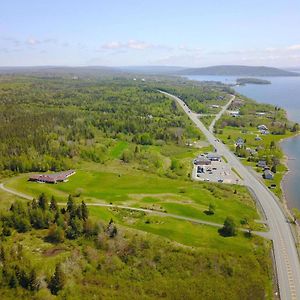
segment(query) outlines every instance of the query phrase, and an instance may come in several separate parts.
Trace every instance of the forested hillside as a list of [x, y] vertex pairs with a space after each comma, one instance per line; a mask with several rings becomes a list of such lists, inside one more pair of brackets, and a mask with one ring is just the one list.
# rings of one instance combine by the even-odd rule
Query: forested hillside
[[61, 170], [71, 166], [75, 158], [103, 162], [106, 158], [110, 144], [110, 139], [116, 139], [132, 142], [138, 145], [150, 145], [162, 142], [181, 143], [188, 138], [195, 137], [199, 135], [190, 125], [186, 117], [177, 110], [176, 105], [172, 100], [166, 98], [154, 89], [135, 85], [128, 80], [104, 81], [95, 81], [82, 80], [78, 82], [73, 80], [62, 79], [19, 78], [10, 77], [0, 80], [0, 171], [7, 170], [18, 172], [55, 170]]

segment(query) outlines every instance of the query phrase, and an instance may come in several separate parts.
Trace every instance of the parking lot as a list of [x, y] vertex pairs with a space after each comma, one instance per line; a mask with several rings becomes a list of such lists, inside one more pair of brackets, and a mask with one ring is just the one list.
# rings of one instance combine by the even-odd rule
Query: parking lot
[[236, 173], [232, 171], [231, 166], [227, 163], [221, 158], [219, 161], [211, 161], [211, 164], [207, 165], [198, 165], [194, 164], [193, 171], [193, 179], [199, 181], [215, 182], [231, 184], [242, 184], [242, 180], [238, 177]]

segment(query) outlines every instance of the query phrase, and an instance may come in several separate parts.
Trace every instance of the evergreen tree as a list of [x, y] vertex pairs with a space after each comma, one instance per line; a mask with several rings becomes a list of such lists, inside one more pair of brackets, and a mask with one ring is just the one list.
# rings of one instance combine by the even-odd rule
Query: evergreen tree
[[60, 264], [57, 264], [56, 267], [54, 275], [51, 278], [49, 284], [49, 288], [52, 294], [57, 295], [60, 290], [62, 290], [65, 284], [66, 280], [65, 274], [63, 272]]
[[82, 218], [85, 222], [88, 218], [88, 210], [87, 206], [83, 200], [81, 204], [81, 210]]
[[32, 269], [29, 275], [28, 284], [28, 289], [32, 291], [37, 291], [39, 288], [39, 283], [37, 277], [36, 271], [33, 269]]
[[29, 280], [29, 279], [24, 269], [21, 269], [17, 266], [16, 265], [15, 272], [16, 276], [20, 285], [24, 288], [26, 289], [28, 288]]
[[11, 236], [11, 230], [5, 222], [2, 229], [2, 235], [8, 237], [6, 236]]
[[12, 288], [16, 288], [18, 284], [18, 282], [15, 272], [13, 272], [10, 277], [9, 282], [9, 287]]
[[46, 195], [43, 193], [39, 196], [38, 201], [38, 205], [42, 210], [46, 210], [47, 208], [48, 203]]
[[33, 209], [37, 209], [38, 205], [38, 204], [35, 198], [34, 198], [31, 203], [31, 208]]
[[80, 219], [82, 219], [82, 213], [81, 206], [78, 206], [76, 210], [76, 216]]
[[54, 196], [51, 197], [50, 205], [49, 209], [54, 212], [58, 211], [58, 207], [57, 202]]
[[236, 235], [236, 227], [234, 222], [232, 218], [228, 217], [227, 217], [224, 222], [224, 223], [223, 227], [219, 230], [222, 235], [225, 236], [232, 236]]
[[66, 211], [70, 213], [69, 214], [71, 218], [75, 217], [76, 213], [76, 205], [72, 196], [73, 195], [69, 195], [67, 203], [67, 207]]
[[0, 250], [0, 261], [2, 264], [6, 261], [6, 257], [5, 250], [2, 244], [1, 243]]

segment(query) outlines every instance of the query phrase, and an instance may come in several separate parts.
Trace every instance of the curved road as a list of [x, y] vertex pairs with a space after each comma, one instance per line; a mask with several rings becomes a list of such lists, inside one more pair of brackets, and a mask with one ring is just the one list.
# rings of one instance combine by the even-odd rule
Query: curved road
[[[151, 214], [155, 214], [164, 217], [169, 217], [185, 221], [193, 222], [193, 223], [211, 226], [220, 228], [224, 225], [218, 223], [187, 217], [159, 211], [148, 209], [136, 207], [131, 207], [122, 205], [118, 205], [102, 203], [86, 203], [87, 206], [105, 207], [112, 208], [116, 208], [143, 212]], [[22, 198], [29, 200], [33, 200], [33, 197], [29, 195], [22, 193], [6, 187], [1, 183], [0, 184], [0, 189], [4, 190], [4, 191]], [[270, 239], [269, 232], [257, 231], [251, 231], [251, 233], [260, 236], [264, 238]], [[239, 228], [239, 230], [244, 232], [248, 232], [248, 230], [243, 228]], [[59, 203], [57, 204], [61, 206], [66, 205], [66, 203]]]
[[194, 123], [203, 133], [211, 144], [216, 148], [218, 153], [224, 156], [230, 165], [240, 174], [244, 181], [245, 185], [249, 186], [255, 194], [266, 216], [268, 225], [270, 229], [270, 233], [273, 244], [275, 260], [280, 296], [282, 300], [295, 300], [300, 299], [300, 265], [295, 243], [294, 239], [292, 235], [291, 229], [281, 208], [278, 204], [275, 197], [264, 184], [259, 181], [255, 176], [253, 176], [239, 160], [226, 146], [218, 142], [212, 132], [213, 128], [207, 129], [199, 119], [195, 113], [191, 111], [188, 107], [182, 100], [175, 96], [166, 92], [160, 91], [162, 93], [174, 99]]

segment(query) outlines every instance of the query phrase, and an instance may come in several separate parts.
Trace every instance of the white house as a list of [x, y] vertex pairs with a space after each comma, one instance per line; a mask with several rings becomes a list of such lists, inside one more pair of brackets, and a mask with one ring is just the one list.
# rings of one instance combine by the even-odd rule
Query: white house
[[268, 127], [267, 126], [262, 124], [261, 126], [260, 124], [257, 128], [260, 130], [268, 131]]
[[265, 170], [263, 175], [265, 179], [272, 180], [274, 178], [274, 174], [269, 170], [267, 169]]

